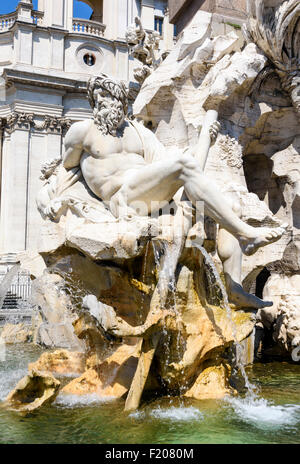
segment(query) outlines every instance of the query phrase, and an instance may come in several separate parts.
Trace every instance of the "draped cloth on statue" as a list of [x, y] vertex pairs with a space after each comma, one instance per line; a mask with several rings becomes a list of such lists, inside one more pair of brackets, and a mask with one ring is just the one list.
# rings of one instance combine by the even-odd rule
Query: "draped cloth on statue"
[[141, 140], [143, 147], [144, 154], [144, 158], [147, 164], [150, 164], [156, 161], [163, 159], [168, 156], [166, 150], [164, 146], [153, 133], [145, 128], [143, 124], [140, 123], [135, 120], [130, 121], [130, 122], [137, 132]]

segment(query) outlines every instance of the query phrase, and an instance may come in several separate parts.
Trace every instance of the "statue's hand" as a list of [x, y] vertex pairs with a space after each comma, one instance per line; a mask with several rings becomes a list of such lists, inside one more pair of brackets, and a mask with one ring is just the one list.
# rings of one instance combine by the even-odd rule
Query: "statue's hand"
[[209, 131], [211, 140], [211, 144], [212, 146], [215, 142], [219, 133], [221, 126], [219, 122], [217, 121], [215, 121], [210, 127]]
[[58, 214], [63, 207], [64, 205], [63, 201], [59, 198], [52, 200], [47, 207], [46, 207], [44, 212], [46, 216], [50, 218], [51, 220], [55, 220], [57, 218]]

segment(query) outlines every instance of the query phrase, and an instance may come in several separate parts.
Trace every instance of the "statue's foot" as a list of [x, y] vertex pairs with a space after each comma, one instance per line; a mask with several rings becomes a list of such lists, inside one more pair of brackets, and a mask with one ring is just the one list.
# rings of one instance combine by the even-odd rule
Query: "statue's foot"
[[243, 308], [261, 309], [262, 308], [270, 307], [273, 305], [273, 301], [265, 301], [254, 295], [253, 294], [249, 294], [243, 290], [241, 286], [240, 285], [240, 289], [237, 290], [237, 289], [230, 291], [228, 296], [229, 302], [234, 304], [235, 306]]
[[252, 255], [260, 248], [275, 242], [279, 240], [282, 236], [286, 230], [289, 224], [283, 224], [282, 226], [274, 228], [263, 227], [257, 228], [253, 228], [253, 237], [240, 237], [239, 239], [242, 250], [244, 254], [248, 256]]

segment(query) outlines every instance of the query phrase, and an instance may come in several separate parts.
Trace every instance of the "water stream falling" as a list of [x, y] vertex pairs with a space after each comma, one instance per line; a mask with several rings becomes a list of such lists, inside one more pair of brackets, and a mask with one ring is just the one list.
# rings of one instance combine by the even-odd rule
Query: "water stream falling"
[[[174, 304], [173, 308], [176, 318], [178, 329], [177, 350], [179, 350], [180, 338], [180, 316], [176, 307], [176, 286], [175, 273], [181, 249], [181, 242], [177, 240], [171, 243], [163, 243], [163, 253], [159, 246], [152, 241], [153, 248], [156, 267], [159, 273], [158, 280], [158, 288], [161, 302], [161, 306], [164, 306], [166, 301], [168, 292], [172, 292], [174, 300]], [[236, 367], [241, 374], [244, 380], [248, 399], [254, 399], [258, 398], [256, 393], [257, 387], [250, 382], [242, 360], [243, 354], [243, 346], [238, 342], [237, 328], [232, 317], [232, 312], [229, 303], [226, 289], [217, 270], [212, 258], [205, 248], [196, 243], [194, 243], [201, 253], [207, 266], [215, 279], [215, 284], [210, 278], [210, 287], [218, 287], [221, 292], [223, 306], [226, 311], [226, 315], [230, 323], [234, 342], [235, 352], [235, 361]], [[169, 361], [169, 351], [166, 345], [166, 363]], [[162, 333], [167, 337], [166, 344], [168, 345], [168, 335], [165, 327]], [[208, 279], [210, 275], [208, 272]], [[162, 259], [162, 253], [163, 255], [163, 262]]]
[[[152, 242], [156, 268], [158, 271], [158, 289], [161, 307], [164, 307], [166, 303], [168, 295], [171, 292], [173, 299], [173, 305], [171, 309], [175, 314], [177, 330], [177, 336], [175, 348], [176, 352], [179, 352], [181, 335], [180, 331], [181, 323], [180, 325], [181, 318], [176, 303], [176, 278], [175, 274], [182, 247], [182, 236], [174, 237], [174, 241], [170, 242], [163, 242], [163, 259], [161, 253], [160, 246], [153, 241]], [[170, 346], [171, 336], [164, 325], [163, 330], [163, 334], [165, 338], [165, 343], [166, 365], [168, 365], [170, 357]]]
[[246, 372], [244, 364], [242, 361], [243, 349], [242, 345], [238, 342], [237, 329], [235, 324], [232, 318], [232, 312], [229, 303], [226, 289], [218, 272], [212, 258], [206, 250], [201, 246], [196, 243], [194, 244], [199, 250], [203, 256], [207, 266], [211, 271], [215, 279], [217, 285], [221, 291], [224, 308], [225, 308], [227, 317], [231, 325], [234, 342], [236, 353], [235, 359], [236, 365], [242, 376], [244, 380], [247, 391], [247, 396], [253, 399], [257, 398], [257, 392], [256, 394], [257, 387], [250, 382]]
[[[147, 267], [147, 263], [149, 258], [149, 253], [150, 243], [151, 242], [147, 241], [145, 252], [142, 269], [141, 282], [144, 284], [146, 284]], [[142, 324], [143, 320], [144, 311], [145, 307], [145, 295], [143, 292], [142, 297], [141, 306], [141, 310], [138, 316], [139, 318], [139, 323]]]

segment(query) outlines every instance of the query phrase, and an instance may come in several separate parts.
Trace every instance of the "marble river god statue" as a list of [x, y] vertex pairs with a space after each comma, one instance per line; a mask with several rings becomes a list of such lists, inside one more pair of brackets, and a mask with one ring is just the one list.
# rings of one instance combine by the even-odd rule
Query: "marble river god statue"
[[74, 124], [67, 134], [65, 144], [66, 149], [63, 158], [63, 165], [68, 170], [80, 166], [85, 181], [92, 192], [107, 205], [114, 216], [118, 217], [123, 210], [129, 217], [138, 213], [134, 205], [142, 202], [146, 207], [146, 214], [150, 214], [155, 207], [165, 201], [170, 202], [181, 186], [192, 204], [203, 201], [205, 206], [205, 214], [212, 218], [237, 239], [243, 252], [247, 255], [253, 254], [257, 249], [280, 239], [284, 231], [285, 226], [274, 228], [254, 228], [242, 222], [227, 201], [223, 197], [218, 188], [203, 172], [203, 166], [208, 155], [210, 143], [215, 141], [218, 131], [218, 122], [213, 123], [196, 147], [183, 153], [176, 153], [172, 156], [168, 156], [165, 149], [152, 132], [134, 121], [127, 120], [127, 91], [124, 84], [111, 79], [105, 74], [90, 80], [88, 87], [89, 100], [94, 112], [94, 119]]
[[205, 205], [205, 213], [238, 239], [242, 250], [247, 255], [253, 254], [257, 249], [280, 239], [285, 230], [285, 226], [274, 228], [257, 228], [250, 226], [239, 219], [212, 180], [206, 177], [201, 167], [208, 154], [210, 142], [215, 140], [218, 128], [217, 122], [211, 126], [205, 142], [186, 152], [167, 157], [165, 149], [150, 130], [135, 122], [127, 120], [127, 93], [125, 85], [112, 79], [105, 75], [90, 79], [88, 86], [89, 101], [94, 111], [94, 119], [73, 124], [66, 136], [63, 165], [67, 171], [80, 166], [83, 177], [90, 190], [109, 207], [114, 216], [118, 217], [123, 206], [129, 215], [136, 215], [135, 202], [143, 202], [147, 207], [149, 215], [156, 202], [170, 201], [182, 186], [193, 206], [198, 201], [203, 201]]
[[[216, 399], [241, 391], [242, 383], [252, 392], [244, 366], [251, 363], [260, 350], [259, 336], [262, 326], [271, 332], [289, 358], [294, 347], [299, 345], [299, 320], [297, 308], [299, 298], [299, 142], [297, 53], [299, 1], [248, 1], [247, 45], [242, 47], [240, 39], [233, 31], [223, 36], [212, 37], [213, 16], [200, 10], [170, 52], [156, 62], [156, 46], [138, 21], [128, 29], [127, 42], [144, 67], [137, 70], [136, 80], [142, 84], [132, 108], [133, 118], [127, 115], [128, 93], [126, 85], [103, 74], [90, 80], [87, 88], [93, 119], [73, 124], [66, 135], [64, 155], [43, 164], [41, 173], [42, 187], [36, 201], [43, 220], [37, 249], [20, 258], [22, 267], [30, 271], [32, 278], [32, 295], [35, 305], [33, 329], [33, 342], [51, 349], [29, 366], [29, 373], [7, 399], [13, 408], [32, 409], [32, 405], [55, 400], [56, 395], [94, 395], [124, 399], [126, 411], [138, 408], [141, 400], [165, 394], [196, 399]], [[36, 392], [36, 379], [45, 393], [37, 402], [28, 403], [28, 397]], [[52, 376], [77, 373], [68, 384], [62, 385]], [[250, 293], [255, 283], [257, 295], [269, 295], [274, 304]], [[289, 220], [288, 228], [280, 223]]]
[[[253, 227], [242, 221], [234, 198], [225, 198], [213, 181], [205, 175], [204, 169], [211, 145], [215, 142], [219, 129], [216, 111], [208, 111], [197, 144], [186, 150], [166, 150], [153, 132], [137, 121], [127, 117], [128, 91], [124, 83], [102, 74], [88, 81], [88, 96], [93, 112], [93, 119], [74, 123], [66, 134], [64, 157], [46, 163], [42, 170], [44, 185], [37, 199], [38, 208], [44, 220], [39, 251], [44, 258], [49, 272], [55, 274], [54, 281], [63, 290], [73, 281], [66, 297], [70, 299], [69, 306], [75, 307], [79, 300], [74, 299], [74, 280], [80, 289], [80, 308], [73, 322], [76, 336], [87, 340], [89, 360], [86, 372], [63, 389], [65, 393], [96, 393], [121, 396], [128, 391], [125, 409], [130, 410], [138, 407], [145, 384], [152, 378], [156, 389], [158, 380], [166, 388], [194, 397], [210, 397], [201, 383], [205, 364], [215, 358], [215, 351], [225, 350], [229, 342], [244, 340], [254, 328], [250, 316], [238, 308], [258, 309], [272, 304], [244, 291], [240, 282], [241, 254], [251, 255], [260, 248], [279, 240], [285, 231], [286, 225], [275, 227]], [[199, 205], [203, 207], [203, 213], [219, 224], [218, 252], [222, 261], [229, 300], [236, 308], [231, 320], [238, 324], [237, 334], [234, 334], [224, 310], [214, 303], [210, 306], [204, 290], [203, 259], [198, 251], [205, 234], [202, 222], [194, 218]], [[120, 369], [135, 355], [137, 366], [120, 382], [115, 381], [117, 374], [107, 374], [113, 384], [108, 387], [99, 373], [103, 364], [115, 366], [117, 352]], [[214, 397], [221, 396], [231, 388], [227, 385], [229, 365], [217, 355], [216, 368], [223, 380], [218, 388], [214, 387]], [[95, 342], [95, 337], [103, 340], [123, 340], [122, 344], [109, 359], [103, 361], [102, 342]], [[172, 235], [161, 225], [163, 205], [172, 206], [174, 212], [166, 214], [173, 226]], [[43, 275], [38, 285], [47, 287], [47, 276]], [[155, 357], [155, 374], [149, 377], [152, 368]], [[116, 393], [115, 384], [123, 386]], [[209, 373], [212, 365], [206, 365]], [[61, 284], [62, 268], [64, 280]], [[153, 249], [148, 247], [152, 240]]]

